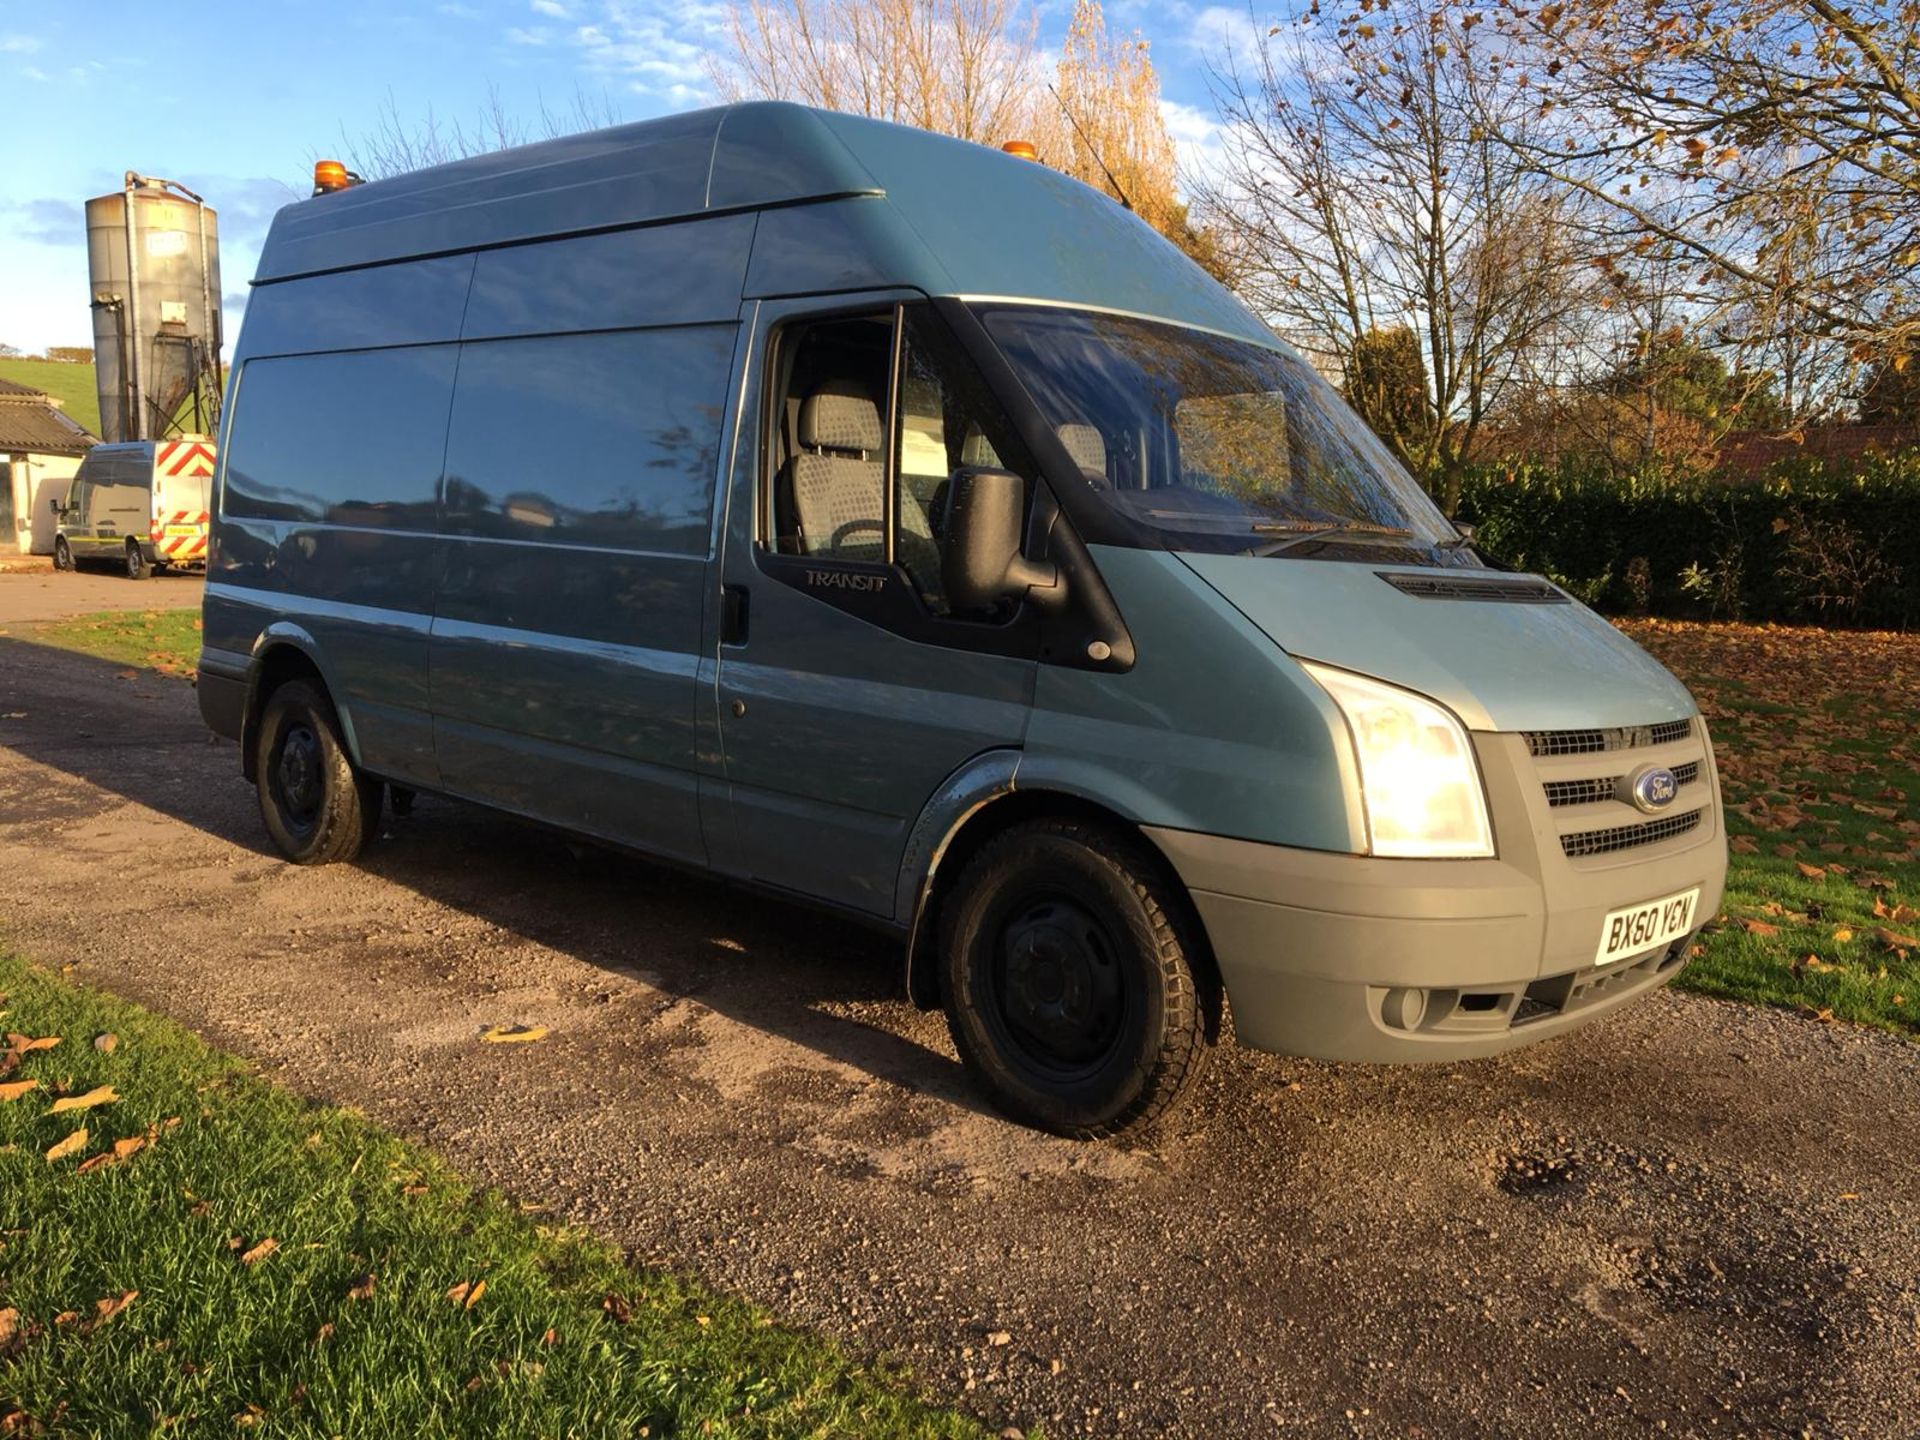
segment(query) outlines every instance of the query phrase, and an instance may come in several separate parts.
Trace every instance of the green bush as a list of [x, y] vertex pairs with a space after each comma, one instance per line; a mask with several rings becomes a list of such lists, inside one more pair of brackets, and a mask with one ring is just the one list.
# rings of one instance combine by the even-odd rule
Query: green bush
[[1477, 526], [1484, 552], [1509, 566], [1546, 575], [1589, 604], [1610, 614], [1809, 623], [1847, 627], [1911, 629], [1920, 624], [1920, 450], [1835, 467], [1802, 461], [1779, 468], [1762, 483], [1732, 484], [1699, 475], [1650, 471], [1625, 476], [1574, 466], [1484, 465], [1465, 476], [1458, 517]]

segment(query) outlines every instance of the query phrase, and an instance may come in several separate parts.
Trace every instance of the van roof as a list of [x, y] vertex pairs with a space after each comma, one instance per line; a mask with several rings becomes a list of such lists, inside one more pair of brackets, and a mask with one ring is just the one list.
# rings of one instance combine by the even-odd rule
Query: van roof
[[496, 151], [315, 197], [283, 208], [274, 220], [255, 283], [330, 270], [704, 214], [879, 192], [880, 186], [810, 108], [783, 103], [762, 102], [702, 110]]
[[858, 219], [846, 241], [875, 257], [886, 282], [949, 295], [1057, 301], [1158, 316], [1274, 344], [1270, 330], [1175, 247], [1100, 191], [1034, 162], [931, 132], [782, 102], [751, 102], [626, 125], [473, 157], [297, 202], [278, 211], [263, 250], [254, 284], [400, 261], [708, 215], [851, 201]]

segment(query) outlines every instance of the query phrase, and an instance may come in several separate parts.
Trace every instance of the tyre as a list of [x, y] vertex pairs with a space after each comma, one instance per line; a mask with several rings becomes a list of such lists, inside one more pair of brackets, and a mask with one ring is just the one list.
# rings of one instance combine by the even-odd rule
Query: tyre
[[74, 556], [67, 538], [63, 535], [56, 537], [53, 555], [54, 568], [59, 571], [73, 571], [75, 567]]
[[256, 783], [262, 817], [276, 847], [290, 860], [301, 865], [350, 861], [376, 833], [383, 791], [381, 783], [356, 771], [344, 747], [334, 707], [316, 681], [290, 680], [274, 690], [265, 705], [256, 735]]
[[1154, 1121], [1172, 1110], [1197, 1077], [1208, 1049], [1205, 1006], [1195, 981], [1182, 897], [1138, 839], [1078, 821], [1045, 821], [1017, 826], [989, 842], [968, 865], [942, 908], [941, 979], [950, 1028], [958, 1051], [998, 1108], [1018, 1120], [1073, 1139], [1107, 1138]]
[[129, 539], [126, 548], [126, 572], [129, 579], [141, 580], [151, 577], [152, 568], [143, 549], [137, 540]]

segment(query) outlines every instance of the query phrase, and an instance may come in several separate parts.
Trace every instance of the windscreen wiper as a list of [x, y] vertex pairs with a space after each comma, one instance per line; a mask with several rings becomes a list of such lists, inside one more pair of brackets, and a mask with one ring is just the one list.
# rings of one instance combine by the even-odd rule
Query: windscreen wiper
[[1331, 522], [1256, 522], [1250, 527], [1255, 534], [1274, 534], [1280, 537], [1252, 547], [1245, 553], [1260, 557], [1276, 555], [1303, 543], [1339, 539], [1374, 540], [1401, 540], [1414, 538], [1410, 529], [1362, 521]]

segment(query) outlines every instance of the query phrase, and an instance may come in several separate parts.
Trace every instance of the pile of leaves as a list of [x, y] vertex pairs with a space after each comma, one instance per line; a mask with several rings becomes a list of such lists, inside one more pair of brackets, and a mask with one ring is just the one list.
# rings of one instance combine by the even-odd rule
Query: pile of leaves
[[1790, 1006], [1822, 1018], [1848, 1020], [1920, 1033], [1920, 724], [1920, 635], [1636, 620], [1621, 627], [1677, 674], [1699, 700], [1714, 742], [1726, 810], [1731, 866], [1723, 919], [1710, 930], [1680, 983], [1707, 993]]

